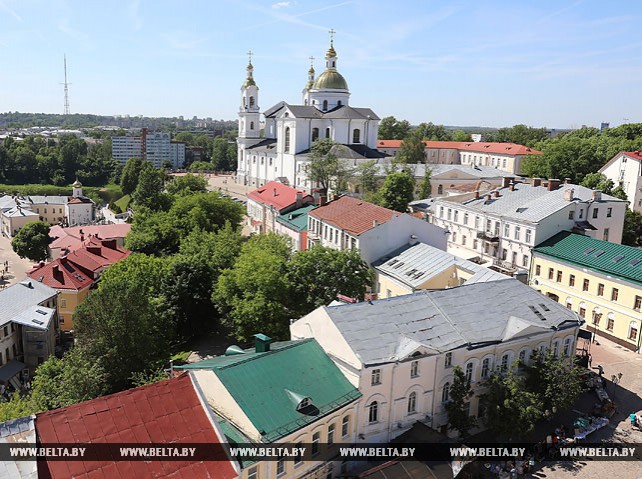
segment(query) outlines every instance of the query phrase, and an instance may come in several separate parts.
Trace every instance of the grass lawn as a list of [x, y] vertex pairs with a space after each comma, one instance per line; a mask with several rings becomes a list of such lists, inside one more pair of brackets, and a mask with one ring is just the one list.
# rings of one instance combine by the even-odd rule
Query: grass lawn
[[114, 203], [120, 207], [121, 211], [126, 212], [129, 204], [131, 200], [131, 196], [129, 195], [125, 195], [118, 200]]

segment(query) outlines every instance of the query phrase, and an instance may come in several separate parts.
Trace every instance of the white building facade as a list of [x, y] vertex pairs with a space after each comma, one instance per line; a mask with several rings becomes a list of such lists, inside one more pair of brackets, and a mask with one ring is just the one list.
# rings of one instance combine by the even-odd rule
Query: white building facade
[[239, 114], [238, 159], [237, 182], [258, 187], [270, 181], [279, 180], [291, 186], [309, 191], [314, 187], [307, 178], [305, 167], [310, 148], [316, 139], [327, 138], [350, 149], [350, 157], [363, 159], [382, 156], [376, 149], [379, 118], [370, 108], [354, 108], [349, 105], [350, 94], [346, 80], [337, 70], [337, 55], [332, 43], [327, 53], [325, 71], [315, 80], [313, 67], [308, 71], [308, 82], [303, 91], [303, 105], [291, 105], [283, 101], [263, 112], [265, 118], [263, 139], [260, 134], [259, 89], [253, 77], [253, 64], [249, 63], [247, 69], [247, 78], [241, 89], [241, 104]]
[[620, 152], [598, 171], [605, 175], [608, 179], [612, 180], [615, 185], [623, 188], [627, 196], [629, 203], [629, 207], [634, 211], [642, 213], [642, 154], [638, 151], [632, 152]]
[[[145, 154], [147, 161], [150, 161], [157, 168], [162, 168], [164, 161], [169, 161], [174, 169], [182, 168], [185, 161], [185, 143], [171, 141], [171, 134], [167, 132], [153, 132], [149, 133], [145, 132], [143, 136], [145, 139]], [[142, 137], [127, 137], [112, 137], [112, 158], [124, 165], [131, 158], [143, 158], [142, 143]]]

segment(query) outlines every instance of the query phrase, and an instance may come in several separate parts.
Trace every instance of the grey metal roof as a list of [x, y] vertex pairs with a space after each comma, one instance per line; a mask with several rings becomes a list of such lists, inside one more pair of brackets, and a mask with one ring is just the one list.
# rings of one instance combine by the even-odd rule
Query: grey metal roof
[[30, 308], [39, 304], [56, 295], [57, 291], [50, 287], [34, 280], [26, 279], [5, 289], [0, 292], [0, 326], [5, 324], [21, 314]]
[[[34, 420], [35, 416], [29, 416], [0, 423], [0, 444], [18, 445], [19, 444], [30, 444], [32, 445], [36, 443], [36, 437]], [[34, 460], [20, 460], [12, 461], [10, 460], [0, 461], [0, 478], [7, 479], [35, 479], [38, 477], [37, 470], [37, 462]]]
[[579, 319], [575, 313], [515, 279], [472, 284], [444, 290], [427, 291], [375, 301], [324, 307], [326, 312], [350, 346], [365, 364], [393, 361], [407, 356], [414, 349], [407, 345], [420, 345], [428, 349], [443, 352], [480, 343], [508, 341], [514, 338], [545, 333], [555, 327], [577, 326]]
[[67, 196], [60, 196], [38, 195], [30, 195], [25, 198], [31, 203], [34, 204], [45, 204], [62, 205], [67, 204], [69, 197]]
[[[414, 173], [414, 176], [423, 178], [425, 175], [426, 168], [430, 168], [431, 176], [434, 177], [456, 170], [468, 175], [481, 179], [485, 178], [516, 177], [516, 175], [495, 168], [484, 166], [469, 167], [464, 165], [456, 164], [432, 164], [412, 164], [410, 166]], [[378, 175], [385, 175], [385, 168], [390, 166], [390, 161], [379, 162], [378, 169]]]
[[32, 211], [28, 209], [15, 207], [7, 210], [4, 210], [2, 214], [7, 218], [12, 217], [36, 216], [39, 216], [38, 213]]
[[251, 146], [247, 148], [248, 150], [267, 151], [274, 150], [276, 146], [277, 141], [278, 140], [269, 138], [270, 139], [265, 139], [256, 144]]
[[[479, 199], [474, 199], [473, 194], [467, 194], [440, 198], [438, 201], [463, 204], [468, 208], [477, 211], [499, 215], [512, 219], [533, 222], [538, 222], [556, 212], [565, 208], [569, 203], [564, 197], [564, 191], [573, 190], [573, 201], [587, 202], [593, 198], [593, 190], [582, 186], [570, 184], [563, 184], [549, 192], [547, 187], [541, 186], [536, 187], [526, 183], [517, 183], [512, 191], [508, 188], [498, 188], [492, 191], [499, 191], [499, 197], [488, 199], [486, 195], [480, 195]], [[623, 202], [623, 200], [602, 193], [600, 202]]]
[[50, 326], [56, 310], [49, 308], [35, 305], [25, 309], [12, 318], [11, 321], [25, 326], [43, 330], [48, 330]]
[[412, 288], [417, 288], [430, 279], [452, 268], [461, 269], [474, 274], [465, 284], [489, 281], [505, 280], [510, 278], [502, 274], [456, 256], [424, 243], [417, 243], [413, 245], [406, 245], [373, 263], [373, 267], [379, 272], [391, 277]]
[[336, 119], [366, 119], [379, 120], [380, 118], [369, 108], [362, 108], [345, 105], [340, 106], [328, 111], [324, 112], [313, 106], [309, 105], [292, 105], [285, 102], [280, 102], [264, 112], [264, 117], [274, 117], [281, 109], [285, 108], [289, 109], [296, 118], [315, 118], [319, 119], [323, 118]]

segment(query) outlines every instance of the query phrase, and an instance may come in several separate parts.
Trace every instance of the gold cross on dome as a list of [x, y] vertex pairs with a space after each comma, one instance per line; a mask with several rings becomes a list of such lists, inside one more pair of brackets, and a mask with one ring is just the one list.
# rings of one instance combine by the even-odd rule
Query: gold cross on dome
[[314, 59], [316, 59], [312, 56], [310, 56], [309, 59], [311, 63], [311, 67], [313, 67]]
[[253, 52], [250, 49], [247, 53], [247, 54], [249, 58], [249, 63], [251, 64]]
[[336, 32], [334, 29], [330, 29], [329, 32], [331, 36], [331, 45], [333, 42], [334, 35]]

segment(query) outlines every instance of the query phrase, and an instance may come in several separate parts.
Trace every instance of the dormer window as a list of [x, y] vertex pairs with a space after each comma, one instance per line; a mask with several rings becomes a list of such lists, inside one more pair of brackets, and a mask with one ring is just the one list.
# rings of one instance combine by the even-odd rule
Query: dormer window
[[312, 406], [312, 402], [311, 398], [305, 397], [299, 403], [297, 407], [297, 411], [300, 411], [309, 407]]
[[328, 107], [328, 102], [329, 101], [325, 100], [323, 102], [323, 111], [327, 111]]

